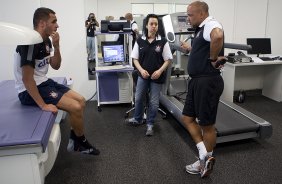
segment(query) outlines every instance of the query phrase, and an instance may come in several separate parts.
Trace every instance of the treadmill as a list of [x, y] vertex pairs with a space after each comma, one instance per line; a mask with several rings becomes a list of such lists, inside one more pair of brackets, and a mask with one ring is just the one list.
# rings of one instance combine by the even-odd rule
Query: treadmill
[[[271, 137], [272, 133], [272, 125], [265, 120], [246, 110], [231, 102], [220, 100], [218, 107], [217, 117], [215, 126], [217, 133], [217, 143], [221, 143], [245, 139], [254, 138], [259, 138], [263, 139]], [[181, 119], [185, 101], [187, 88], [189, 80], [189, 76], [179, 76], [175, 77], [171, 76], [172, 67], [170, 66], [167, 71], [166, 81], [161, 92], [160, 100], [160, 104], [165, 108], [184, 126]], [[184, 13], [177, 13], [171, 14], [164, 16], [162, 20], [164, 27], [167, 40], [170, 42], [171, 48], [177, 50], [181, 50], [177, 41], [177, 35], [182, 34], [192, 34], [189, 32], [183, 32], [183, 27], [180, 32], [179, 27], [183, 26], [183, 21], [185, 16], [188, 16]], [[251, 48], [245, 45], [225, 43], [225, 48], [229, 48], [245, 50]]]

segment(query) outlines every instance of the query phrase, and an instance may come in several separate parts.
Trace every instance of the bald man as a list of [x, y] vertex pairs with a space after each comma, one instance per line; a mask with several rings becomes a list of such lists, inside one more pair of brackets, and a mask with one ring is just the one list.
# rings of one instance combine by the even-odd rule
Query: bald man
[[130, 21], [131, 26], [132, 38], [133, 36], [132, 45], [132, 49], [134, 45], [136, 40], [137, 40], [139, 33], [138, 26], [136, 22], [136, 21], [133, 20], [133, 15], [131, 13], [127, 13], [125, 16], [125, 19]]
[[200, 174], [201, 177], [206, 177], [212, 172], [215, 161], [213, 154], [213, 150], [216, 144], [216, 133], [215, 126], [217, 111], [219, 100], [224, 88], [224, 83], [219, 69], [224, 66], [220, 65], [218, 67], [215, 63], [223, 59], [223, 49], [224, 37], [222, 25], [219, 22], [209, 15], [209, 7], [204, 1], [195, 1], [188, 5], [187, 10], [187, 21], [196, 29], [191, 48], [187, 43], [183, 43], [182, 47], [190, 51], [188, 66], [188, 73], [191, 78], [188, 89], [186, 100], [182, 114], [183, 114], [182, 121], [188, 131], [196, 144], [199, 152], [199, 160], [192, 164], [186, 166], [186, 171], [191, 174]]

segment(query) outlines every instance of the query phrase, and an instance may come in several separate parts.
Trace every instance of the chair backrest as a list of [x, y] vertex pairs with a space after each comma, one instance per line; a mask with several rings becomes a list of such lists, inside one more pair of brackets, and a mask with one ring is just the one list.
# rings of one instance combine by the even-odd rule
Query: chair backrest
[[132, 74], [133, 80], [133, 82], [136, 86], [138, 77], [138, 72], [136, 68], [135, 70], [133, 70]]
[[168, 91], [170, 84], [171, 72], [172, 68], [172, 64], [169, 64], [169, 65], [166, 70], [165, 72], [166, 72], [165, 82], [162, 86], [162, 88], [161, 93], [165, 95], [166, 95], [170, 92]]

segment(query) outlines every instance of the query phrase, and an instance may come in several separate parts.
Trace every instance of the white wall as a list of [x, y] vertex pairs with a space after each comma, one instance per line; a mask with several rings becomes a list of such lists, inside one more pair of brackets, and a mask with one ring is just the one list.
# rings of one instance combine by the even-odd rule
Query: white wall
[[[50, 76], [68, 76], [74, 78], [74, 83], [73, 88], [80, 93], [87, 99], [95, 93], [96, 86], [94, 80], [88, 80], [85, 39], [85, 33], [84, 22], [90, 12], [94, 12], [99, 20], [104, 19], [106, 15], [111, 15], [117, 18], [131, 11], [131, 3], [171, 3], [171, 0], [120, 0], [116, 1], [108, 0], [82, 0], [70, 2], [66, 0], [26, 0], [22, 1], [16, 0], [0, 0], [0, 21], [7, 21], [27, 26], [32, 28], [32, 18], [34, 10], [40, 6], [44, 6], [52, 8], [57, 14], [59, 27], [58, 31], [61, 37], [61, 51], [63, 60], [61, 69], [57, 71], [50, 70]], [[282, 55], [282, 48], [280, 45], [282, 42], [282, 26], [278, 20], [282, 15], [280, 10], [282, 6], [282, 1], [278, 0], [210, 0], [206, 0], [210, 7], [210, 13], [223, 24], [225, 30], [226, 42], [245, 43], [245, 38], [253, 36], [270, 37], [272, 42], [272, 48], [273, 54], [278, 54]], [[13, 55], [15, 47], [0, 46], [0, 80], [13, 79]], [[183, 4], [187, 4], [193, 1], [181, 0], [174, 0], [175, 3]]]
[[131, 12], [131, 4], [130, 0], [119, 0], [115, 1], [111, 0], [85, 0], [85, 18], [87, 18], [90, 12], [96, 13], [95, 14], [96, 16], [99, 21], [104, 20], [106, 16], [114, 16], [115, 19], [119, 19], [120, 16], [124, 16], [126, 13]]
[[93, 13], [95, 14], [97, 19], [100, 21], [100, 18], [98, 16], [98, 0], [84, 0], [85, 4], [84, 10], [85, 14], [84, 20], [85, 18], [85, 21], [88, 17], [89, 13]]
[[253, 0], [237, 0], [235, 4], [236, 14], [236, 18], [234, 22], [234, 26], [235, 26], [233, 38], [235, 40], [239, 43], [246, 43], [246, 38], [257, 37], [264, 37], [265, 35], [266, 18], [267, 8], [267, 0], [259, 0], [261, 1]]
[[[16, 0], [1, 0], [0, 3], [0, 21], [13, 23], [28, 27], [33, 28], [33, 26], [32, 19], [34, 10], [38, 7], [39, 7], [40, 2], [39, 1], [31, 0], [20, 1]], [[1, 46], [1, 43], [0, 46], [0, 80], [7, 79], [14, 79], [13, 68], [13, 54], [16, 48], [16, 45], [12, 46]], [[23, 10], [22, 7], [26, 7]], [[17, 6], [14, 5], [16, 4]]]
[[282, 40], [282, 36], [281, 31], [282, 33], [282, 27], [280, 18], [282, 17], [282, 13], [281, 9], [282, 5], [282, 1], [280, 0], [269, 0], [268, 7], [267, 21], [266, 30], [266, 36], [272, 38], [271, 40], [272, 48], [272, 53], [275, 55], [282, 55], [282, 46], [281, 48]]
[[210, 15], [214, 17], [223, 25], [225, 36], [225, 42], [231, 42], [233, 41], [234, 25], [235, 10], [234, 5], [235, 4], [234, 0], [227, 0], [229, 1], [223, 0], [212, 0], [214, 1], [206, 2], [210, 4], [209, 5], [210, 10], [209, 11]]

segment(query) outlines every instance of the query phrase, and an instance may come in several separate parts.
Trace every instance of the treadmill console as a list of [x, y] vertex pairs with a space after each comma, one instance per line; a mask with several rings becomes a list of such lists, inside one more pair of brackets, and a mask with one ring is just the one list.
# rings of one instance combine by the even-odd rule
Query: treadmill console
[[162, 21], [163, 19], [163, 26], [165, 31], [165, 35], [168, 41], [170, 42], [174, 42], [175, 40], [175, 35], [179, 34], [191, 34], [194, 32], [190, 24], [188, 24], [187, 19], [187, 13], [185, 12], [176, 12], [178, 13], [174, 13], [163, 16]]
[[174, 21], [173, 25], [175, 30], [176, 35], [177, 34], [181, 34], [182, 32], [186, 32], [186, 34], [188, 30], [191, 26], [188, 24], [187, 19], [187, 15], [179, 15], [175, 17], [174, 18], [173, 22]]

